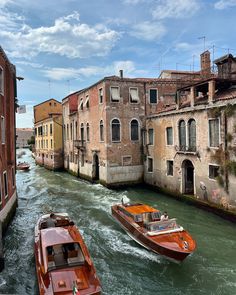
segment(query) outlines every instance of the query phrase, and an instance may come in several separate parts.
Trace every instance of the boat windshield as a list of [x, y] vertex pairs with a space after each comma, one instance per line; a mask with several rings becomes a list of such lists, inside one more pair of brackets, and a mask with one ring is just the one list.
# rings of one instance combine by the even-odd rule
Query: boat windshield
[[175, 218], [165, 221], [161, 221], [151, 222], [146, 225], [146, 226], [149, 232], [150, 231], [160, 231], [170, 229], [175, 229], [179, 227], [176, 222], [176, 219]]
[[85, 261], [85, 259], [79, 244], [77, 243], [65, 243], [67, 244], [62, 244], [50, 246], [47, 247], [47, 253], [48, 271], [60, 268], [62, 268], [70, 266], [74, 266], [83, 265]]

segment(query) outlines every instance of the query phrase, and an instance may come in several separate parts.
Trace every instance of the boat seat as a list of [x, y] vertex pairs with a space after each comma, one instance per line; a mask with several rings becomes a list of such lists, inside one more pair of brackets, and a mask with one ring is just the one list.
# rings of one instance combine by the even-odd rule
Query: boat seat
[[[74, 251], [68, 251], [68, 257], [67, 262], [69, 265], [74, 264], [84, 264], [85, 260], [83, 255], [82, 252], [77, 250], [72, 250]], [[72, 252], [74, 253], [69, 253]]]

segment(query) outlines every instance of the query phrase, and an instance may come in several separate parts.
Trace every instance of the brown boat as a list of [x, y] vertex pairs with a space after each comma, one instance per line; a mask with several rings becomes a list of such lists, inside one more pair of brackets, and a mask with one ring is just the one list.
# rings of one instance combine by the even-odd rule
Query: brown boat
[[147, 205], [141, 204], [118, 204], [113, 206], [112, 207], [112, 214], [115, 219], [122, 227], [132, 239], [146, 248], [175, 262], [181, 262], [190, 254], [196, 249], [196, 243], [189, 233], [176, 223], [176, 219], [161, 220], [161, 212], [158, 210]]
[[49, 295], [54, 294], [67, 295], [65, 294], [96, 295], [101, 294], [101, 287], [98, 277], [97, 279], [95, 268], [89, 254], [88, 250], [78, 229], [69, 218], [67, 213], [55, 213], [53, 216], [53, 224], [49, 214], [43, 215], [38, 221], [35, 228], [35, 256], [39, 290], [40, 295], [45, 294]]
[[25, 170], [23, 171], [29, 170], [30, 166], [28, 163], [24, 162], [19, 162], [16, 167], [18, 171], [19, 170]]

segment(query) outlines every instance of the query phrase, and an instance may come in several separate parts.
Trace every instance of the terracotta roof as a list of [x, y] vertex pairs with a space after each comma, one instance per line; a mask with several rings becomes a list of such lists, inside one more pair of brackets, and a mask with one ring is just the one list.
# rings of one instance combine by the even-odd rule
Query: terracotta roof
[[132, 214], [138, 214], [154, 212], [158, 212], [158, 210], [147, 205], [143, 204], [139, 204], [137, 205], [133, 205], [126, 207], [124, 207], [126, 211]]

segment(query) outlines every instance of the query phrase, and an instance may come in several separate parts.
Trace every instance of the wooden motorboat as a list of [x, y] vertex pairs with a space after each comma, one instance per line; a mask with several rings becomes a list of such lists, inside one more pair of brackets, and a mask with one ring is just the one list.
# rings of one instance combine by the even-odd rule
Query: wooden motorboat
[[118, 204], [112, 206], [112, 214], [116, 221], [121, 225], [131, 238], [146, 248], [175, 262], [181, 262], [190, 254], [196, 249], [196, 243], [189, 233], [176, 223], [176, 219], [161, 220], [161, 212], [158, 210], [147, 205], [141, 204]]
[[27, 162], [19, 162], [16, 167], [18, 171], [19, 170], [29, 170], [30, 166]]
[[92, 294], [96, 295], [101, 294], [101, 288], [99, 280], [96, 274], [95, 268], [89, 254], [88, 250], [78, 229], [69, 218], [67, 213], [55, 213], [53, 219], [55, 222], [52, 227], [51, 219], [49, 214], [43, 215], [38, 221], [35, 227], [35, 254], [37, 277], [38, 278], [39, 294], [58, 294], [62, 295], [71, 294], [89, 295]]

